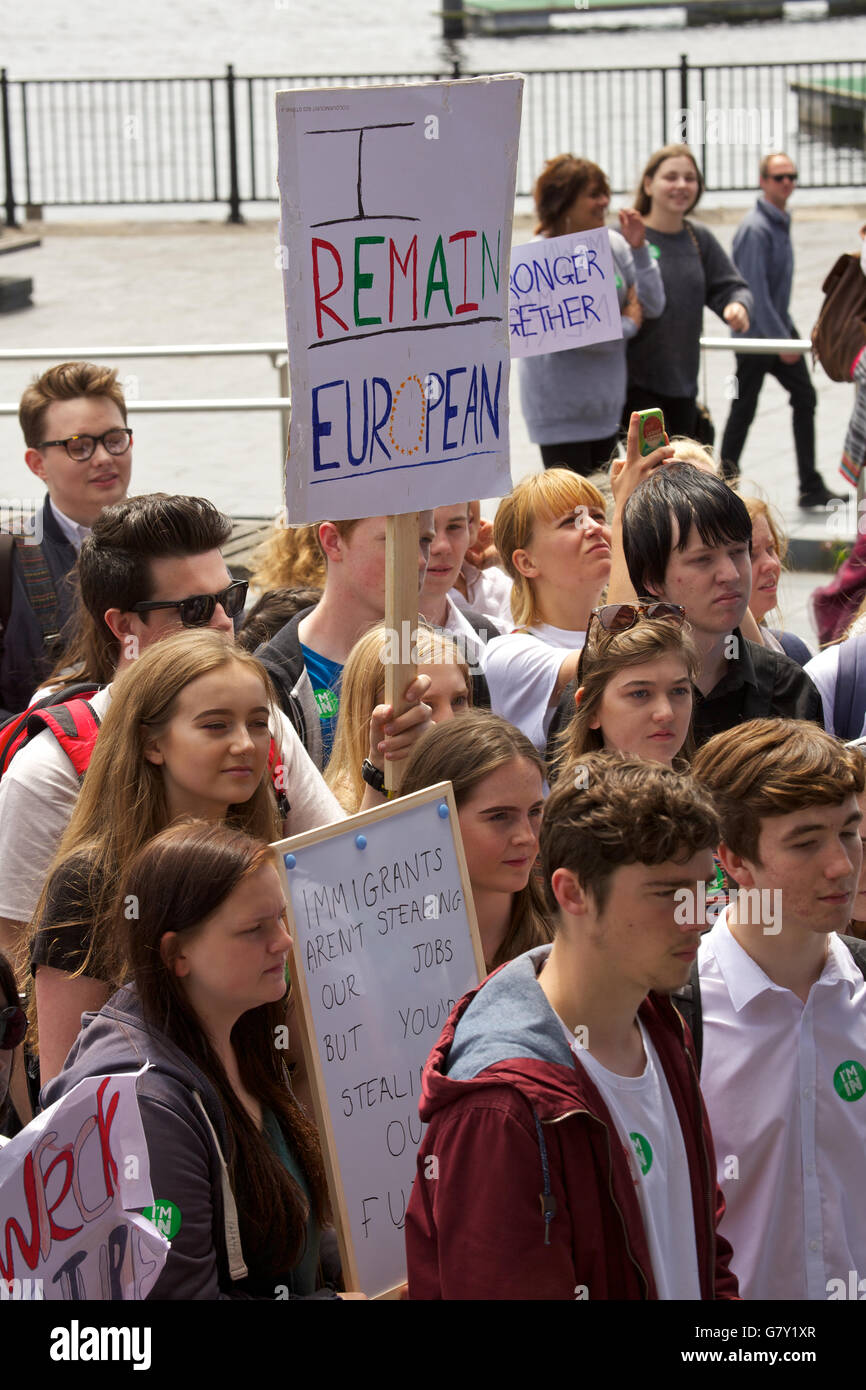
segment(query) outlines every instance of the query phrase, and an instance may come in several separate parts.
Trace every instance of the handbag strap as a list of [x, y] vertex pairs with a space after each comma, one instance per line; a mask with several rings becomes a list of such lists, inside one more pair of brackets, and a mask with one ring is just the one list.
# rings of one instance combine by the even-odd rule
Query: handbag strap
[[687, 219], [684, 219], [684, 225], [696, 250], [703, 269], [704, 268], [703, 257], [699, 241], [693, 228]]

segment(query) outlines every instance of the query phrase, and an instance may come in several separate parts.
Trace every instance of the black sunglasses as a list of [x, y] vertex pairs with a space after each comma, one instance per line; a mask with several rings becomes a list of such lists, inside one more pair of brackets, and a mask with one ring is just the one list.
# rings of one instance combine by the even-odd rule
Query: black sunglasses
[[776, 182], [782, 182], [786, 180], [790, 180], [796, 182], [798, 178], [797, 172], [785, 172], [787, 173], [772, 174], [768, 175], [770, 179]]
[[12, 1050], [22, 1042], [26, 1034], [28, 1023], [25, 1012], [18, 1006], [9, 1006], [0, 1010], [0, 1050]]
[[173, 601], [145, 601], [133, 604], [131, 612], [147, 612], [159, 609], [176, 608], [179, 612], [182, 625], [189, 628], [195, 628], [207, 625], [212, 618], [217, 604], [221, 605], [228, 617], [233, 619], [243, 610], [248, 590], [248, 580], [238, 580], [229, 585], [226, 589], [216, 594], [192, 596], [183, 600]]
[[38, 445], [39, 449], [55, 446], [63, 446], [69, 457], [75, 461], [81, 462], [88, 461], [94, 454], [97, 444], [102, 443], [107, 452], [114, 456], [122, 456], [132, 445], [133, 433], [129, 427], [115, 427], [100, 436], [92, 436], [84, 434], [76, 435], [61, 440], [45, 441]]

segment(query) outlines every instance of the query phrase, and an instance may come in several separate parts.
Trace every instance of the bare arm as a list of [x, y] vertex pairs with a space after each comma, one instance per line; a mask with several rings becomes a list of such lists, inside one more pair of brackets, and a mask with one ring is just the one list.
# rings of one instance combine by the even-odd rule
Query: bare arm
[[108, 985], [91, 977], [71, 975], [52, 966], [40, 965], [36, 969], [35, 992], [39, 1030], [40, 1083], [45, 1084], [59, 1073], [80, 1030], [81, 1016], [84, 1012], [101, 1010], [112, 992]]
[[627, 501], [637, 486], [656, 469], [673, 456], [674, 450], [667, 442], [647, 456], [643, 457], [639, 454], [638, 413], [632, 413], [628, 431], [625, 460], [615, 460], [611, 466], [611, 486], [615, 503], [611, 526], [611, 541], [612, 559], [607, 602], [634, 602], [636, 597], [628, 572], [623, 545], [622, 517]]

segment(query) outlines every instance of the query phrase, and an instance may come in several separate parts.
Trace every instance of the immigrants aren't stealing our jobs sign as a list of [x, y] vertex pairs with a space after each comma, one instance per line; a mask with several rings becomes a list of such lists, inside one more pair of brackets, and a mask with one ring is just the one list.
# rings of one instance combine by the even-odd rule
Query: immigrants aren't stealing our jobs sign
[[523, 78], [505, 77], [375, 88], [295, 90], [276, 94], [281, 224], [292, 400], [286, 503], [290, 523], [401, 513], [508, 492], [508, 281]]

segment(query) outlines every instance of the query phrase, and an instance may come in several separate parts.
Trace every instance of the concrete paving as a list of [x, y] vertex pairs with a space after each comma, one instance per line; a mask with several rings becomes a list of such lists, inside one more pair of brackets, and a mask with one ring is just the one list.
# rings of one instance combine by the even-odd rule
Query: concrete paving
[[[280, 343], [286, 340], [275, 220], [259, 219], [240, 227], [211, 222], [51, 222], [26, 230], [40, 233], [42, 243], [20, 251], [5, 265], [34, 280], [34, 308], [1, 316], [3, 349], [50, 348], [69, 356], [90, 355], [109, 362], [111, 347], [200, 343]], [[136, 434], [134, 480], [136, 489], [199, 492], [236, 516], [269, 516], [281, 502], [282, 453], [279, 416], [272, 412], [135, 415], [135, 399], [278, 397], [278, 378], [266, 355], [251, 357], [180, 359], [137, 358], [113, 362], [124, 380]], [[775, 381], [767, 378], [742, 462], [744, 479], [780, 513], [800, 568], [830, 564], [834, 547], [855, 535], [853, 491], [837, 471], [853, 394], [852, 387], [833, 383], [817, 367], [813, 376], [818, 395], [817, 462], [829, 486], [852, 497], [850, 506], [816, 514], [799, 511], [788, 398]], [[866, 216], [866, 204], [794, 210], [793, 236], [796, 264], [792, 313], [802, 335], [807, 338], [821, 302], [821, 281], [839, 254], [858, 246], [857, 229]], [[34, 496], [33, 479], [22, 462], [22, 444], [15, 416], [0, 416], [0, 493], [4, 500]], [[733, 369], [733, 355], [722, 351], [705, 354], [703, 397], [711, 408], [720, 435], [726, 416], [725, 379]], [[827, 577], [803, 572], [789, 582], [784, 618], [793, 631], [815, 642], [805, 600], [812, 588]], [[512, 476], [516, 480], [541, 466], [537, 449], [528, 440], [513, 382], [511, 397]], [[49, 363], [0, 362], [0, 402], [16, 403], [26, 382]], [[701, 214], [727, 249], [744, 209], [723, 208]], [[514, 241], [528, 240], [533, 219], [521, 208], [515, 218]], [[724, 337], [725, 325], [707, 312], [704, 334]]]

